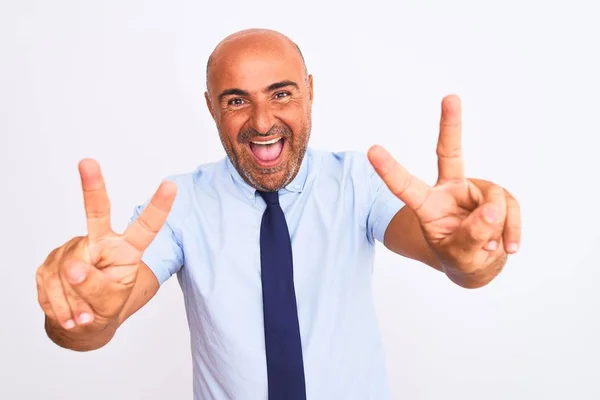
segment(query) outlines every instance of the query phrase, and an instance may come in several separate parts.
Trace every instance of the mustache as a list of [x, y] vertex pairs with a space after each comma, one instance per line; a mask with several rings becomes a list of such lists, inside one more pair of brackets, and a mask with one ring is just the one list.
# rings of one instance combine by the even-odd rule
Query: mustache
[[238, 143], [245, 143], [255, 138], [259, 137], [280, 136], [284, 138], [290, 138], [292, 135], [291, 129], [286, 126], [274, 125], [265, 133], [260, 133], [252, 128], [247, 128], [241, 131], [238, 135]]

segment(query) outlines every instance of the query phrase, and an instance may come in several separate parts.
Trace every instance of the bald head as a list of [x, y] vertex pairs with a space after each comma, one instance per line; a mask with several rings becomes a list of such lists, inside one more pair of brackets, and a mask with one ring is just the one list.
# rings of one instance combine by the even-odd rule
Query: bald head
[[290, 50], [297, 56], [299, 62], [301, 62], [304, 70], [305, 77], [309, 76], [304, 57], [298, 45], [288, 37], [277, 31], [266, 29], [248, 29], [231, 34], [221, 41], [215, 48], [209, 57], [206, 69], [206, 89], [210, 91], [210, 78], [212, 70], [220, 64], [227, 64], [231, 58], [243, 54], [251, 54], [260, 55], [261, 52], [269, 53], [274, 51], [280, 53], [282, 56]]
[[211, 54], [207, 67], [207, 90], [205, 94], [207, 106], [215, 122], [224, 148], [233, 165], [248, 184], [259, 190], [272, 191], [284, 187], [295, 177], [303, 160], [311, 130], [311, 114], [313, 94], [313, 78], [307, 73], [304, 59], [297, 45], [286, 36], [276, 31], [261, 29], [251, 29], [232, 34], [220, 42]]

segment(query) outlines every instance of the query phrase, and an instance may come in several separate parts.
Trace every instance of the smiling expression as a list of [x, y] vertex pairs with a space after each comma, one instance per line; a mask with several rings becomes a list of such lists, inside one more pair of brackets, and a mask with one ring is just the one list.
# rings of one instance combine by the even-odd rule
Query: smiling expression
[[207, 84], [206, 101], [218, 129], [221, 141], [230, 160], [245, 181], [258, 190], [275, 191], [287, 185], [296, 175], [302, 162], [311, 132], [312, 76], [307, 74], [303, 58], [297, 47], [286, 37], [276, 32], [265, 30], [248, 30], [231, 35], [219, 44], [211, 56], [207, 70]]

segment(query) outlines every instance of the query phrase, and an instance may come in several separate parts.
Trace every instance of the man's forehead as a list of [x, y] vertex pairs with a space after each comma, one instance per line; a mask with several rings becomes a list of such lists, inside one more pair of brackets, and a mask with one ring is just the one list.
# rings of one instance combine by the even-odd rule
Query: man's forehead
[[[231, 35], [222, 41], [215, 49], [209, 58], [207, 66], [207, 84], [219, 83], [214, 81], [231, 80], [251, 82], [257, 84], [270, 84], [279, 79], [289, 79], [298, 73], [306, 75], [306, 69], [303, 57], [297, 45], [285, 36], [277, 32], [260, 30], [249, 30]], [[281, 75], [287, 70], [287, 76]]]
[[264, 82], [273, 80], [288, 79], [299, 79], [303, 72], [303, 67], [295, 60], [289, 58], [291, 57], [282, 57], [275, 54], [258, 53], [256, 54], [250, 54], [238, 55], [225, 60], [218, 60], [215, 64], [211, 73], [212, 77], [217, 81], [229, 80], [240, 81], [249, 81]]

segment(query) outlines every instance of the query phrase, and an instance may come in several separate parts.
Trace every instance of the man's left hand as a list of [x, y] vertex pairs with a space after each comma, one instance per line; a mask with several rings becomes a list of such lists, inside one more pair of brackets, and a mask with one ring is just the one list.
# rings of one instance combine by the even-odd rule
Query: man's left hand
[[465, 178], [461, 139], [461, 107], [459, 98], [453, 95], [443, 99], [437, 152], [438, 160], [438, 179], [433, 188], [412, 175], [397, 162], [386, 150], [379, 146], [373, 146], [368, 153], [370, 162], [391, 191], [410, 208], [414, 211], [420, 223], [425, 239], [447, 272], [454, 274], [474, 274], [485, 269], [504, 264], [507, 254], [515, 253], [519, 249], [521, 238], [521, 220], [519, 203], [507, 190], [493, 183], [482, 180]]

